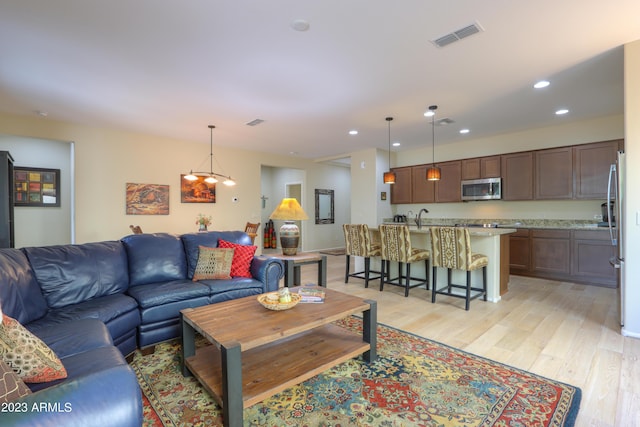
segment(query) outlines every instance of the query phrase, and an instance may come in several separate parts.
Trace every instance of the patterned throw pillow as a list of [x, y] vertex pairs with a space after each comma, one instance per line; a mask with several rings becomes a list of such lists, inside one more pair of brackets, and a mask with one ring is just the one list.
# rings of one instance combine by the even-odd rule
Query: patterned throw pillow
[[197, 263], [193, 277], [193, 281], [196, 281], [208, 279], [230, 279], [232, 275], [230, 275], [234, 252], [234, 248], [214, 248], [203, 246], [199, 246], [199, 254]]
[[47, 345], [21, 325], [18, 321], [3, 314], [2, 322], [0, 326], [0, 359], [12, 368], [24, 382], [39, 383], [68, 377], [66, 370], [57, 356]]
[[247, 277], [251, 278], [250, 267], [251, 262], [257, 249], [257, 246], [246, 245], [242, 245], [230, 242], [220, 239], [218, 242], [218, 247], [223, 248], [235, 248], [231, 270], [231, 277]]
[[6, 403], [27, 395], [31, 394], [30, 390], [17, 374], [5, 363], [0, 360], [0, 403]]

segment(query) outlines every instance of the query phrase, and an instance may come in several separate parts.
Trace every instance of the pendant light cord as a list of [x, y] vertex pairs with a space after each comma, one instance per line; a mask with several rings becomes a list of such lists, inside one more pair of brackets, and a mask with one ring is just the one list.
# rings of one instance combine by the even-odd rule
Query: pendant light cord
[[391, 170], [390, 154], [391, 150], [391, 145], [390, 128], [390, 124], [393, 119], [393, 117], [386, 117], [386, 119], [385, 119], [388, 123], [388, 156], [389, 166], [389, 170]]
[[210, 125], [208, 126], [210, 129], [210, 173], [214, 172], [213, 171], [213, 167], [212, 165], [213, 161], [212, 142], [212, 138], [213, 130], [215, 127], [215, 125]]
[[433, 116], [432, 114], [432, 162], [434, 168], [435, 166], [435, 126], [434, 122], [435, 116], [435, 112]]

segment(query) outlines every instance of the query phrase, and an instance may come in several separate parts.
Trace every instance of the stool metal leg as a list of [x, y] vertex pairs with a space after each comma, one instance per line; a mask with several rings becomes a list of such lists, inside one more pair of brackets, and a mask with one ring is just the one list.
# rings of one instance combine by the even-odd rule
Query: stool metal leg
[[433, 265], [432, 272], [433, 270], [432, 279], [432, 303], [436, 303], [437, 277], [437, 271], [438, 267], [434, 266]]
[[369, 283], [370, 267], [370, 259], [369, 257], [365, 257], [364, 259], [365, 273], [365, 288], [368, 288]]
[[348, 283], [350, 267], [350, 255], [347, 254], [346, 257], [346, 262], [345, 279], [345, 283]]
[[465, 310], [468, 311], [469, 309], [471, 294], [471, 271], [467, 269], [466, 276], [466, 296], [465, 301], [466, 299], [465, 306]]

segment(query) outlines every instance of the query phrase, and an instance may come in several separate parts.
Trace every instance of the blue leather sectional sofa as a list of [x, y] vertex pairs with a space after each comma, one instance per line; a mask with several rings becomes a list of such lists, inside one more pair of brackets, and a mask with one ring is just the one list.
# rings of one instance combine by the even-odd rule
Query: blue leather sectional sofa
[[280, 260], [261, 256], [253, 258], [250, 269], [252, 278], [236, 277], [226, 280], [191, 281], [198, 260], [199, 246], [217, 247], [219, 239], [245, 245], [251, 245], [251, 237], [240, 231], [213, 232], [178, 235], [163, 233], [129, 235], [118, 241], [13, 249], [0, 249], [0, 303], [5, 314], [16, 319], [55, 351], [68, 372], [67, 379], [41, 384], [28, 384], [34, 393], [19, 400], [25, 402], [70, 403], [73, 410], [68, 412], [34, 412], [2, 414], [2, 423], [9, 425], [89, 425], [139, 426], [142, 421], [141, 396], [135, 375], [124, 358], [138, 348], [144, 349], [181, 335], [180, 310], [276, 290], [285, 268]]

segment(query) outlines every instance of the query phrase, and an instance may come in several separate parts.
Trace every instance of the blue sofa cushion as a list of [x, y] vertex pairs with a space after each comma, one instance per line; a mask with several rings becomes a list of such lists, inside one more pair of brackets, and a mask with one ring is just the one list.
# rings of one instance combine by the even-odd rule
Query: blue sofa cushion
[[125, 292], [129, 282], [126, 253], [121, 243], [116, 241], [90, 243], [79, 245], [62, 245], [43, 247], [29, 247], [23, 249], [29, 261], [49, 307], [54, 308], [64, 307], [103, 296]]
[[24, 325], [45, 315], [48, 308], [35, 277], [27, 259], [23, 252], [17, 249], [0, 249], [0, 304], [4, 313], [10, 317], [16, 319], [19, 323]]
[[104, 323], [96, 319], [82, 319], [41, 327], [38, 331], [37, 336], [60, 358], [64, 358], [69, 356], [96, 348], [103, 347], [112, 346], [113, 342], [110, 334]]
[[[63, 308], [52, 310], [44, 317], [25, 326], [38, 336], [40, 329], [65, 323], [69, 321], [81, 319], [94, 318], [102, 321], [106, 325], [114, 340], [124, 334], [129, 330], [136, 328], [140, 323], [140, 319], [137, 302], [128, 295], [120, 294], [116, 294], [103, 297], [68, 306]], [[123, 318], [127, 319], [124, 323], [119, 320]]]
[[151, 234], [135, 234], [124, 237], [122, 241], [127, 252], [129, 269], [130, 286], [136, 286], [182, 279], [187, 279], [187, 264], [183, 244], [179, 236], [166, 233], [155, 233]]
[[222, 293], [244, 289], [249, 289], [257, 291], [258, 294], [266, 292], [264, 284], [256, 279], [240, 277], [235, 277], [230, 279], [204, 280], [198, 282], [208, 287], [210, 291], [211, 296]]
[[245, 233], [241, 231], [214, 231], [210, 232], [185, 233], [181, 237], [186, 255], [188, 269], [187, 276], [189, 279], [193, 278], [199, 255], [199, 246], [214, 247], [218, 247], [218, 240], [222, 239], [231, 242], [244, 245], [252, 245], [251, 238]]
[[141, 308], [147, 308], [179, 301], [188, 300], [200, 297], [207, 297], [211, 293], [208, 287], [199, 282], [193, 282], [185, 279], [167, 282], [136, 286], [129, 289], [128, 294], [133, 297]]

